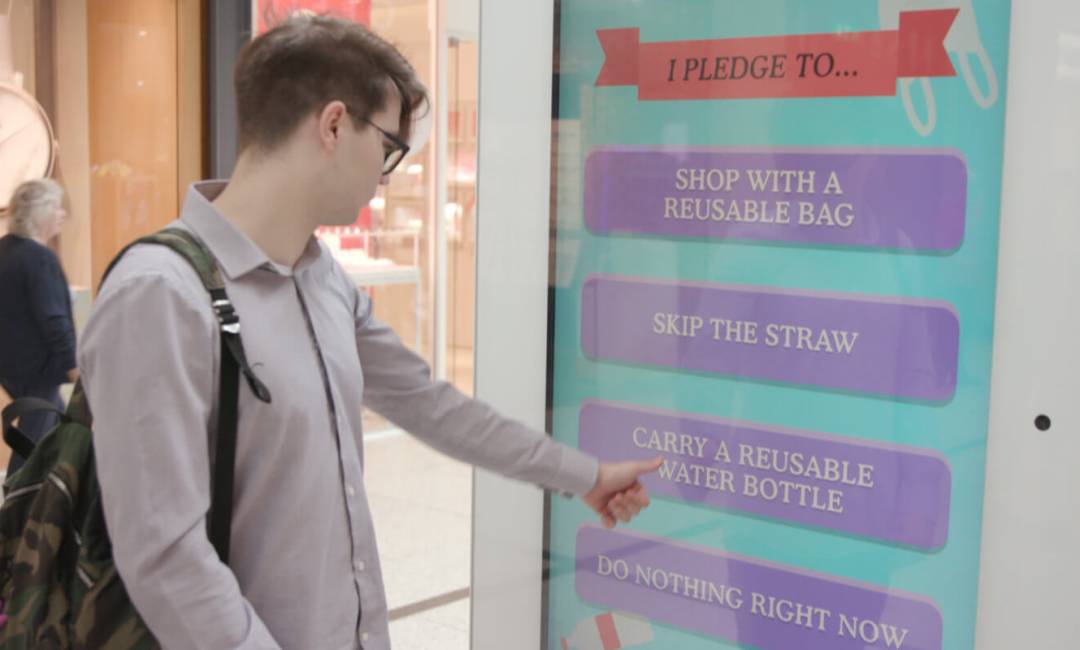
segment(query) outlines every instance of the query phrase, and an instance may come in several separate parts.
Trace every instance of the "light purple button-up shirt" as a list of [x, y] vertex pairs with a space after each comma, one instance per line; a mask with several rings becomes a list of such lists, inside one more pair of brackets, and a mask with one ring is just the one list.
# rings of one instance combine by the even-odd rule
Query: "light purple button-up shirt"
[[117, 265], [98, 297], [80, 344], [79, 365], [94, 418], [95, 449], [105, 513], [117, 566], [132, 601], [165, 649], [284, 648], [298, 650], [389, 649], [386, 600], [363, 478], [361, 409], [366, 405], [450, 456], [552, 489], [583, 495], [595, 484], [597, 462], [466, 397], [445, 382], [431, 381], [428, 366], [372, 315], [371, 301], [352, 284], [329, 252], [313, 239], [293, 269], [276, 264], [218, 213], [210, 202], [224, 184], [203, 182], [189, 190], [178, 225], [196, 233], [216, 256], [240, 319], [248, 361], [272, 393], [272, 404], [258, 402], [245, 383], [241, 384], [232, 542], [229, 567], [219, 562], [207, 538], [205, 521], [210, 503], [211, 445], [215, 429], [219, 355], [218, 325], [198, 276], [178, 255], [160, 246], [137, 246]]

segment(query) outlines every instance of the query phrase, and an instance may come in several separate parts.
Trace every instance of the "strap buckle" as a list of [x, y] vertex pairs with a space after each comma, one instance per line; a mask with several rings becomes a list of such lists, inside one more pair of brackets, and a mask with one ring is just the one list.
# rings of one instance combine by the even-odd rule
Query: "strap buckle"
[[239, 334], [240, 330], [240, 323], [239, 318], [231, 302], [226, 299], [217, 299], [212, 302], [212, 306], [218, 319], [222, 331], [231, 334]]

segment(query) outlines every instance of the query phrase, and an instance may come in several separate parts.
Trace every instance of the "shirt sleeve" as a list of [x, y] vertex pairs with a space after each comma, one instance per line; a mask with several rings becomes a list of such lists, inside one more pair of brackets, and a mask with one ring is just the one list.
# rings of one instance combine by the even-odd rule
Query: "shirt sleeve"
[[42, 370], [43, 378], [50, 384], [67, 383], [67, 373], [76, 366], [76, 348], [74, 328], [70, 306], [69, 288], [65, 280], [57, 259], [50, 253], [43, 251], [41, 268], [30, 270], [30, 310], [36, 326], [43, 335], [48, 350], [46, 366]]
[[439, 451], [458, 459], [513, 478], [571, 494], [582, 495], [591, 490], [597, 480], [598, 462], [584, 453], [556, 442], [544, 433], [501, 415], [488, 405], [467, 397], [445, 381], [432, 381], [428, 365], [417, 355], [404, 346], [395, 333], [372, 315], [371, 300], [357, 291], [355, 311], [357, 344], [363, 371], [365, 404], [378, 413]]
[[104, 509], [116, 565], [131, 600], [162, 647], [172, 649], [279, 648], [267, 628], [241, 592], [234, 574], [219, 560], [206, 534], [206, 519], [210, 503], [209, 430], [218, 359], [216, 325], [208, 306], [176, 277], [146, 272], [111, 281], [97, 300], [79, 352], [84, 385], [94, 418], [94, 445]]

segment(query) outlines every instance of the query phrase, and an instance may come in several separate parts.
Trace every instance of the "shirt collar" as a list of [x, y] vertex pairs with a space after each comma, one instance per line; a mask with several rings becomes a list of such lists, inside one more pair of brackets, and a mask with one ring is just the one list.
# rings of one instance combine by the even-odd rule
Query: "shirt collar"
[[190, 228], [207, 246], [216, 259], [223, 273], [230, 279], [235, 280], [258, 268], [264, 268], [287, 277], [304, 271], [328, 255], [313, 235], [310, 239], [302, 255], [293, 268], [273, 262], [261, 249], [222, 215], [212, 203], [227, 185], [227, 181], [216, 180], [193, 183], [189, 188], [181, 212], [180, 221]]

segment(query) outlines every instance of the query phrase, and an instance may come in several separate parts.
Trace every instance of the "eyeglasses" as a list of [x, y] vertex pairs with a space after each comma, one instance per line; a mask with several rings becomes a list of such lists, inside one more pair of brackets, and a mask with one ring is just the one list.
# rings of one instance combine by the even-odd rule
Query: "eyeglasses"
[[[409, 145], [403, 141], [397, 136], [383, 129], [370, 120], [366, 119], [364, 121], [377, 130], [389, 143], [383, 143], [386, 149], [382, 173], [384, 175], [390, 174], [400, 163], [408, 153], [410, 149]], [[392, 148], [387, 147], [392, 144]]]

